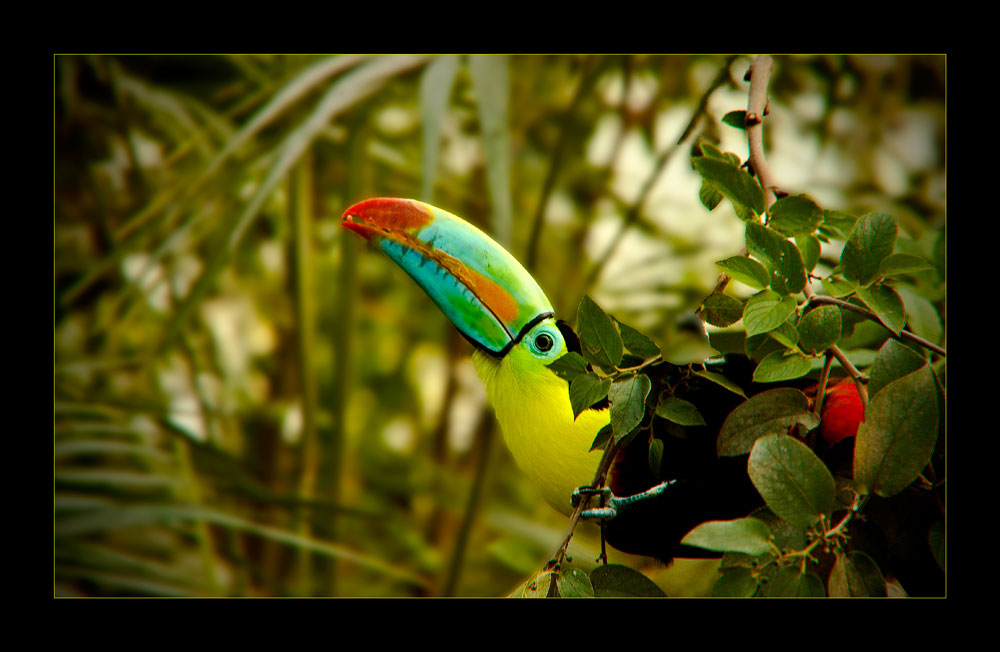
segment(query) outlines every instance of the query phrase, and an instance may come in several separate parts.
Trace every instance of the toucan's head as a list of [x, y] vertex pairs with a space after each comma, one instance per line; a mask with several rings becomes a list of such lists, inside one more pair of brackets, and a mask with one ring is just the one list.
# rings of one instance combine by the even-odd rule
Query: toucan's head
[[347, 209], [343, 215], [343, 226], [360, 235], [389, 256], [418, 283], [467, 340], [487, 354], [500, 360], [517, 348], [517, 354], [547, 363], [566, 353], [566, 339], [554, 317], [552, 306], [534, 279], [514, 257], [481, 230], [442, 209], [412, 199], [378, 198], [363, 201]]

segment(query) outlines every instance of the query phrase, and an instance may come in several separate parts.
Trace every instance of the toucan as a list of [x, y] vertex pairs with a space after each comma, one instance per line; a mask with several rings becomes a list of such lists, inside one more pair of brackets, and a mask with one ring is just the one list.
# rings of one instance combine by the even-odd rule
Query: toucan
[[[571, 350], [580, 351], [580, 341], [567, 323], [556, 318], [551, 304], [537, 282], [513, 256], [481, 230], [445, 210], [412, 199], [378, 198], [359, 202], [343, 212], [343, 226], [361, 236], [398, 264], [427, 294], [474, 348], [472, 358], [514, 460], [553, 509], [570, 515], [573, 497], [592, 482], [603, 451], [591, 449], [597, 434], [610, 420], [607, 400], [574, 416], [566, 382], [548, 366]], [[588, 510], [588, 515], [603, 520], [608, 544], [625, 552], [663, 559], [718, 556], [714, 553], [680, 544], [685, 534], [703, 521], [739, 518], [764, 505], [747, 473], [747, 456], [718, 457], [714, 439], [727, 415], [744, 399], [712, 382], [684, 386], [684, 398], [697, 405], [706, 424], [687, 427], [655, 419], [653, 434], [665, 442], [658, 477], [649, 468], [649, 440], [638, 438], [618, 452], [609, 475], [609, 506]], [[752, 363], [744, 357], [728, 357], [716, 369], [751, 391]], [[862, 414], [858, 403], [841, 429], [856, 429]], [[671, 382], [673, 370], [665, 361], [661, 376]], [[642, 494], [645, 500], [628, 500]]]

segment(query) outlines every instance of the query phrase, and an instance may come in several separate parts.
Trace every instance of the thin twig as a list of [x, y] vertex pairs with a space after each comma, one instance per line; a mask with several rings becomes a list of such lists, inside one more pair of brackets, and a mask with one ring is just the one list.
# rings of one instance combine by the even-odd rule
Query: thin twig
[[[545, 570], [554, 568], [561, 564], [566, 555], [568, 547], [583, 512], [588, 506], [592, 495], [584, 495], [571, 515], [569, 527], [562, 543], [547, 564]], [[599, 464], [598, 468], [591, 486], [595, 487], [603, 487], [608, 473], [617, 451], [617, 444], [611, 441], [605, 449]]]
[[860, 398], [862, 402], [863, 407], [867, 408], [868, 398], [866, 384], [866, 379], [850, 361], [847, 357], [835, 344], [828, 349], [831, 353], [837, 359], [854, 381]]
[[[773, 190], [775, 186], [763, 151], [763, 119], [767, 106], [767, 90], [771, 73], [773, 69], [773, 61], [770, 56], [760, 55], [754, 59], [750, 69], [750, 84], [745, 127], [748, 143], [749, 162], [764, 189], [765, 210], [768, 210], [775, 200]], [[713, 294], [724, 291], [731, 279], [728, 274], [721, 272], [712, 291]], [[747, 247], [743, 247], [738, 254], [744, 257], [748, 255]], [[696, 314], [700, 319], [705, 312], [700, 307]]]
[[[809, 304], [824, 304], [833, 305], [850, 310], [884, 326], [886, 325], [876, 315], [861, 307], [844, 300], [826, 296], [813, 294], [809, 299]], [[946, 350], [938, 345], [935, 344], [908, 331], [903, 330], [898, 335], [889, 329], [894, 337], [911, 341], [946, 357]]]
[[816, 398], [813, 407], [813, 414], [821, 414], [822, 404], [825, 397], [826, 388], [829, 378], [829, 374], [833, 359], [833, 354], [828, 350], [825, 355], [825, 359], [818, 386]]
[[768, 210], [775, 200], [774, 193], [775, 184], [764, 156], [763, 141], [763, 118], [767, 110], [767, 92], [770, 76], [773, 70], [773, 60], [768, 54], [755, 57], [750, 69], [750, 83], [746, 122], [746, 129], [748, 141], [749, 160], [765, 192], [765, 209]]

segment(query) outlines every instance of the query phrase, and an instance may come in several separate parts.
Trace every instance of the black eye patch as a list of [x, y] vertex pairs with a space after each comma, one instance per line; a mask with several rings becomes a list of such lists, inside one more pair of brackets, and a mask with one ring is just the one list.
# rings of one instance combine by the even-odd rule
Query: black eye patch
[[580, 341], [578, 337], [566, 321], [560, 319], [556, 321], [556, 324], [563, 336], [568, 351], [575, 352], [582, 355], [582, 349]]

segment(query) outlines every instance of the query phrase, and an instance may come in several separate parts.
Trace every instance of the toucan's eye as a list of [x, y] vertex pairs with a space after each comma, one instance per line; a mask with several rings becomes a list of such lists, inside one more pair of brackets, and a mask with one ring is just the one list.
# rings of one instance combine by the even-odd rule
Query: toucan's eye
[[545, 332], [542, 332], [535, 337], [534, 343], [537, 350], [544, 353], [552, 349], [554, 341], [551, 335]]

